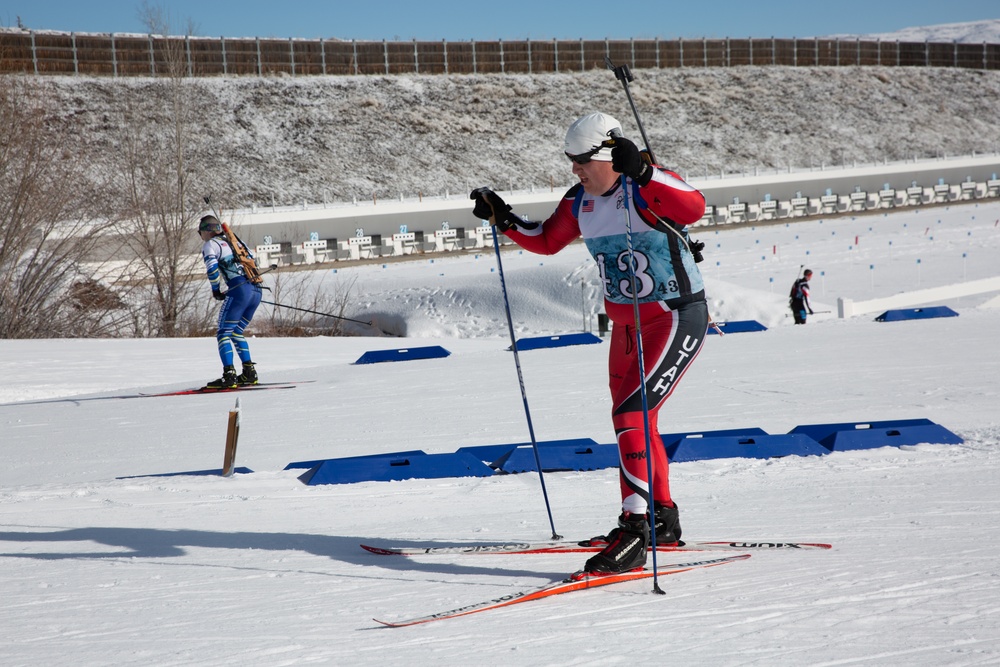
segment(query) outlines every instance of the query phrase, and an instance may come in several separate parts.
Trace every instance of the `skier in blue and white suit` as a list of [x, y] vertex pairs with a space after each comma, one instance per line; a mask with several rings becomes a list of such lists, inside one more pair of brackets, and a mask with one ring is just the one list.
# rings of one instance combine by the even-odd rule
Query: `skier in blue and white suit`
[[[242, 385], [258, 384], [257, 374], [244, 333], [261, 301], [262, 289], [248, 280], [243, 267], [231, 248], [223, 231], [221, 222], [213, 215], [201, 217], [199, 225], [199, 234], [204, 242], [202, 252], [214, 299], [224, 301], [219, 315], [217, 334], [218, 349], [223, 366], [222, 378], [209, 382], [206, 386], [214, 388], [232, 388]], [[242, 364], [242, 372], [237, 376], [234, 366], [234, 356], [238, 356]], [[222, 291], [222, 282], [226, 285], [226, 292]]]

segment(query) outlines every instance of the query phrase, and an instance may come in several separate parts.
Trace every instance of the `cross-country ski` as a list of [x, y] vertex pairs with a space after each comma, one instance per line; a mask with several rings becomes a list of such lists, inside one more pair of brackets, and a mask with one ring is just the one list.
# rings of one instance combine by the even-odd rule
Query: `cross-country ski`
[[[555, 541], [532, 543], [480, 543], [460, 545], [438, 546], [431, 544], [424, 546], [411, 546], [381, 547], [365, 544], [360, 545], [362, 549], [377, 555], [403, 555], [407, 556], [424, 555], [483, 554], [539, 554], [562, 553], [583, 553], [600, 551], [605, 543], [594, 540], [577, 541]], [[657, 546], [657, 552], [681, 552], [750, 550], [769, 551], [822, 550], [831, 548], [831, 544], [794, 542], [766, 541], [704, 541], [683, 543], [671, 546]]]
[[[591, 575], [581, 572], [574, 573], [565, 579], [535, 588], [524, 589], [480, 602], [445, 611], [403, 620], [393, 621], [374, 619], [378, 623], [390, 627], [402, 627], [420, 624], [462, 616], [576, 591], [594, 588], [643, 579], [653, 578], [654, 574], [653, 568], [644, 568], [639, 570], [605, 575]], [[701, 568], [713, 567], [751, 558], [749, 554], [742, 554], [733, 556], [668, 565], [658, 567], [655, 573], [659, 576], [671, 575]]]
[[188, 389], [155, 393], [141, 393], [134, 396], [123, 396], [120, 398], [141, 397], [161, 397], [234, 392], [277, 389], [292, 389], [297, 385], [312, 381], [303, 381], [299, 382], [276, 382], [260, 383], [252, 385], [239, 385], [235, 387], [230, 387], [220, 388], [205, 386]]

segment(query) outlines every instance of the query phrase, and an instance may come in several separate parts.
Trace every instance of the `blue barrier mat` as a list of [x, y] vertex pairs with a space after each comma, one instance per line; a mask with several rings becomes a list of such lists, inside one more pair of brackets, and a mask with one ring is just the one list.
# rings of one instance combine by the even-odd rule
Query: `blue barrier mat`
[[285, 466], [284, 470], [297, 469], [306, 469], [313, 468], [322, 463], [329, 460], [345, 460], [386, 457], [405, 457], [423, 455], [427, 454], [421, 450], [407, 450], [409, 451], [381, 454], [367, 455], [352, 457], [346, 457], [306, 461], [292, 462]]
[[882, 322], [927, 319], [946, 317], [956, 317], [960, 315], [957, 312], [945, 306], [935, 306], [909, 309], [889, 310], [876, 317], [875, 321]]
[[469, 453], [454, 454], [422, 454], [414, 456], [396, 456], [360, 457], [349, 459], [333, 459], [324, 461], [298, 478], [307, 485], [330, 484], [341, 484], [371, 481], [397, 481], [409, 479], [431, 479], [455, 477], [485, 477], [494, 475], [494, 471]]
[[520, 445], [514, 444], [499, 444], [497, 445], [489, 445], [462, 447], [457, 450], [458, 453], [469, 453], [485, 463], [491, 467], [496, 467], [495, 462], [504, 458]]
[[354, 364], [367, 364], [425, 359], [449, 357], [450, 352], [441, 346], [426, 346], [422, 347], [371, 351], [365, 352]]
[[793, 455], [802, 456], [818, 456], [828, 454], [829, 450], [813, 439], [803, 434], [783, 435], [764, 435], [725, 436], [715, 437], [685, 437], [678, 442], [670, 459], [674, 463], [725, 458], [767, 459]]
[[747, 427], [749, 428], [727, 429], [689, 432], [669, 433], [661, 433], [660, 436], [669, 459], [673, 460], [678, 445], [681, 440], [686, 437], [747, 437], [769, 435], [766, 431], [758, 427]]
[[[538, 447], [538, 457], [541, 462], [543, 472], [572, 470], [584, 471], [618, 467], [620, 461], [617, 444], [599, 445], [595, 443], [585, 444]], [[500, 471], [506, 473], [537, 472], [537, 467], [534, 450], [530, 445], [518, 447], [493, 465]]]
[[[767, 327], [754, 320], [746, 321], [735, 321], [720, 323], [715, 323], [724, 334], [738, 333], [745, 332], [767, 331]], [[718, 335], [720, 333], [714, 329], [711, 325], [706, 333]]]
[[925, 443], [936, 444], [959, 444], [965, 441], [947, 429], [927, 419], [908, 419], [906, 420], [891, 420], [826, 424], [802, 425], [796, 427], [789, 433], [800, 433], [810, 436], [830, 451], [843, 451], [874, 448], [886, 446], [899, 446]]
[[[574, 333], [553, 336], [521, 338], [515, 342], [519, 351], [546, 348], [552, 348], [576, 345], [593, 344], [599, 344], [603, 340], [591, 333]], [[513, 349], [508, 346], [508, 350]]]

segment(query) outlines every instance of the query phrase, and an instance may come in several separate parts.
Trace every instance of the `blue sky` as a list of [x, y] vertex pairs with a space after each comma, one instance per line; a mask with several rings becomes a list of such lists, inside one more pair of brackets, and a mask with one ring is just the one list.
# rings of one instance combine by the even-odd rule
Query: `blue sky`
[[333, 38], [367, 40], [468, 40], [648, 38], [793, 37], [890, 32], [908, 27], [1000, 18], [1000, 0], [842, 0], [815, 4], [801, 0], [760, 1], [734, 0], [671, 2], [663, 0], [620, 0], [613, 2], [590, 0], [509, 0], [505, 2], [476, 2], [472, 0], [283, 0], [100, 0], [92, 3], [79, 0], [4, 0], [0, 6], [0, 26], [23, 26], [31, 29], [76, 32], [148, 32], [140, 17], [143, 6], [161, 9], [175, 34], [185, 34], [191, 25], [196, 36]]

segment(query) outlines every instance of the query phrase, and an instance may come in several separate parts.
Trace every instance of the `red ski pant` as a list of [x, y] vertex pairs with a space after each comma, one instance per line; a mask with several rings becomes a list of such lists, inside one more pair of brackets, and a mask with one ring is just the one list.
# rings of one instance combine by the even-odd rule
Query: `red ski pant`
[[[652, 492], [655, 503], [672, 506], [668, 474], [668, 460], [658, 429], [658, 412], [702, 347], [708, 326], [707, 304], [702, 300], [670, 309], [662, 302], [639, 304], [640, 330], [643, 355], [652, 468]], [[606, 303], [607, 314], [613, 322], [609, 358], [610, 389], [613, 402], [612, 418], [620, 455], [620, 479], [623, 511], [642, 514], [647, 510], [649, 489], [644, 425], [633, 305]]]

